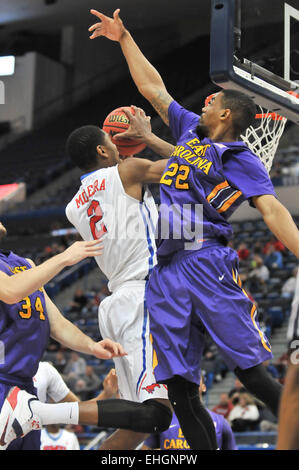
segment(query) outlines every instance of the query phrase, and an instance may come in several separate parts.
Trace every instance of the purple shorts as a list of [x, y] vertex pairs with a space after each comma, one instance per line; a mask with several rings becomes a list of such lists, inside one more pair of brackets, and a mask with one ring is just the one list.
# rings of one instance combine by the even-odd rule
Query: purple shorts
[[182, 376], [190, 382], [200, 383], [200, 365], [204, 344], [204, 329], [209, 334], [218, 347], [222, 356], [229, 368], [233, 370], [237, 367], [245, 369], [255, 366], [272, 357], [270, 344], [262, 332], [256, 319], [257, 310], [242, 287], [238, 272], [238, 256], [235, 251], [214, 241], [208, 241], [198, 251], [183, 251], [175, 254], [169, 264], [154, 266], [147, 288], [147, 301], [153, 345], [158, 361], [154, 361], [154, 371], [157, 381], [162, 383], [176, 375]]
[[[7, 450], [40, 450], [40, 439], [41, 431], [32, 431], [25, 436], [26, 437], [15, 439], [7, 448]], [[2, 383], [0, 383], [0, 410], [10, 389], [14, 385], [10, 385]], [[29, 393], [36, 395], [36, 389], [32, 386], [20, 386], [20, 388], [24, 389]]]

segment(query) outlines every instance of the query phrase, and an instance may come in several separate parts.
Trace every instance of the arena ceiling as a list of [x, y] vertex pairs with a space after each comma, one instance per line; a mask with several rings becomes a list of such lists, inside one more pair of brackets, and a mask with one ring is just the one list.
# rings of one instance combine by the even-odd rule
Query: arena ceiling
[[115, 8], [121, 8], [121, 16], [126, 19], [126, 24], [130, 24], [142, 28], [147, 28], [153, 25], [157, 26], [163, 24], [168, 24], [175, 20], [198, 16], [200, 11], [200, 15], [202, 18], [202, 27], [204, 27], [204, 34], [207, 34], [208, 28], [207, 16], [210, 10], [210, 0], [187, 0], [187, 5], [180, 0], [1, 0], [1, 6], [0, 25], [11, 30], [25, 27], [31, 30], [37, 30], [42, 27], [48, 30], [53, 29], [65, 24], [69, 24], [79, 20], [89, 22], [89, 9], [94, 8], [108, 14], [112, 13]]
[[[198, 35], [206, 35], [209, 31], [211, 0], [156, 0], [1, 0], [0, 29], [8, 31], [26, 29], [32, 31], [44, 31], [54, 30], [64, 25], [79, 22], [89, 24], [91, 17], [89, 13], [90, 8], [98, 9], [105, 13], [110, 14], [117, 8], [121, 8], [121, 15], [125, 20], [127, 25], [132, 29], [149, 28], [153, 26], [165, 25], [175, 22], [198, 18]], [[271, 0], [271, 15], [268, 6], [264, 12], [260, 0], [252, 0], [252, 23], [255, 24], [271, 22], [275, 23], [275, 4], [277, 0]]]

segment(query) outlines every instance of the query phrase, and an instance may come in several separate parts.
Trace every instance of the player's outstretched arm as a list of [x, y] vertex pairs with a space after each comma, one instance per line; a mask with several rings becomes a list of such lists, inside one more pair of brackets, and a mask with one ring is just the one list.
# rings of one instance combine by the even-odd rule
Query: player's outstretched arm
[[279, 240], [299, 259], [299, 232], [297, 227], [293, 220], [291, 215], [287, 209], [272, 195], [263, 195], [261, 196], [253, 197], [253, 203], [262, 215], [265, 222], [268, 227], [275, 236]]
[[114, 135], [115, 140], [127, 138], [130, 139], [138, 140], [145, 143], [149, 148], [159, 155], [164, 158], [169, 158], [173, 152], [176, 147], [160, 138], [152, 132], [151, 121], [150, 116], [146, 116], [144, 110], [133, 105], [131, 106], [135, 112], [134, 116], [128, 109], [122, 109], [127, 116], [130, 122], [130, 125], [127, 131]]
[[155, 183], [159, 183], [166, 166], [168, 160], [164, 159], [160, 160], [154, 162], [149, 160], [136, 158], [131, 158], [126, 160], [118, 166], [119, 172], [120, 177], [124, 186], [126, 190], [132, 186], [138, 184]]
[[127, 355], [121, 345], [109, 339], [105, 339], [99, 342], [96, 342], [86, 335], [62, 315], [58, 309], [48, 296], [45, 293], [47, 312], [50, 324], [50, 336], [64, 346], [75, 351], [87, 354], [93, 355], [98, 358], [103, 359], [110, 359], [114, 357], [121, 357]]
[[119, 16], [120, 9], [115, 10], [112, 19], [99, 12], [92, 9], [91, 13], [101, 20], [93, 25], [88, 29], [92, 33], [90, 38], [94, 39], [99, 36], [103, 36], [113, 41], [118, 41], [128, 64], [131, 75], [139, 91], [152, 105], [167, 125], [169, 125], [168, 112], [169, 105], [174, 100], [169, 94], [159, 73], [146, 58], [141, 51], [124, 25]]
[[9, 276], [2, 272], [0, 272], [0, 300], [8, 304], [13, 304], [21, 300], [30, 295], [52, 279], [55, 276], [64, 268], [75, 264], [87, 257], [99, 256], [102, 252], [102, 246], [99, 239], [94, 241], [83, 242], [76, 242], [63, 252], [51, 258], [40, 265], [14, 275]]

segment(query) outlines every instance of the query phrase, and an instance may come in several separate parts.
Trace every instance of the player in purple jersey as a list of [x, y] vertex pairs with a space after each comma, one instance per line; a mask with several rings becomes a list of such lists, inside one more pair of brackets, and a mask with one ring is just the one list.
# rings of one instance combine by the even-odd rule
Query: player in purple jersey
[[[0, 409], [1, 409], [9, 390], [16, 385], [34, 395], [33, 377], [36, 373], [41, 358], [46, 348], [50, 335], [66, 347], [107, 360], [123, 352], [121, 347], [110, 340], [106, 340], [96, 343], [63, 317], [57, 308], [43, 290], [42, 285], [47, 282], [65, 267], [75, 264], [88, 256], [96, 256], [101, 254], [102, 250], [99, 242], [77, 242], [62, 253], [54, 257], [37, 267], [34, 266], [31, 260], [20, 257], [12, 252], [0, 250], [0, 344], [1, 348], [0, 367]], [[40, 437], [38, 432], [32, 432], [23, 439], [16, 440], [7, 448], [10, 450], [40, 449]], [[6, 229], [0, 221], [0, 240], [6, 236]]]
[[[142, 450], [158, 449], [165, 450], [175, 450], [173, 449], [181, 450], [190, 449], [190, 448], [182, 432], [179, 421], [175, 414], [173, 414], [173, 418], [168, 430], [165, 431], [159, 434], [153, 434], [145, 440]], [[215, 427], [216, 436], [218, 448], [221, 450], [238, 450], [235, 440], [232, 430], [227, 420], [222, 416], [210, 410], [207, 410], [210, 415]], [[200, 399], [202, 399], [202, 394], [206, 392], [206, 387], [201, 377], [201, 380], [199, 391]]]
[[228, 364], [248, 390], [262, 400], [277, 414], [282, 387], [265, 372], [262, 362], [272, 356], [269, 342], [260, 329], [256, 317], [256, 308], [243, 289], [240, 281], [237, 254], [226, 245], [233, 232], [227, 219], [241, 202], [247, 200], [260, 211], [268, 227], [280, 241], [299, 258], [299, 232], [288, 211], [277, 199], [267, 172], [260, 161], [238, 137], [253, 122], [256, 110], [253, 101], [246, 95], [234, 90], [222, 90], [203, 108], [201, 117], [181, 107], [168, 93], [160, 75], [144, 56], [121, 21], [118, 8], [110, 18], [94, 10], [90, 11], [101, 20], [89, 28], [91, 40], [101, 35], [119, 43], [126, 59], [133, 79], [139, 91], [154, 107], [166, 124], [170, 126], [177, 143], [160, 181], [162, 208], [159, 215], [158, 263], [153, 270], [148, 284], [147, 297], [154, 348], [157, 355], [155, 373], [159, 382], [167, 383], [169, 397], [191, 449], [215, 449], [217, 445], [214, 427], [209, 415], [199, 401], [197, 387], [200, 377], [200, 361], [203, 345], [203, 331], [207, 331], [217, 344]]

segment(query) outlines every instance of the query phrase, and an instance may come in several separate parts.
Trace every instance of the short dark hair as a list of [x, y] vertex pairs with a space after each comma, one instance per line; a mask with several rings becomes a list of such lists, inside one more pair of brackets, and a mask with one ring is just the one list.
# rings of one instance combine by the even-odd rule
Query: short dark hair
[[98, 127], [94, 125], [87, 125], [77, 129], [70, 134], [67, 140], [66, 145], [66, 149], [67, 153], [74, 164], [83, 170], [88, 170], [93, 169], [96, 165], [98, 160], [97, 145], [104, 145], [105, 134], [103, 130]]
[[232, 119], [234, 130], [235, 136], [241, 135], [248, 127], [254, 123], [256, 112], [256, 106], [253, 100], [246, 94], [237, 90], [227, 89], [221, 90], [222, 98], [222, 103], [225, 108], [231, 109], [232, 115]]

